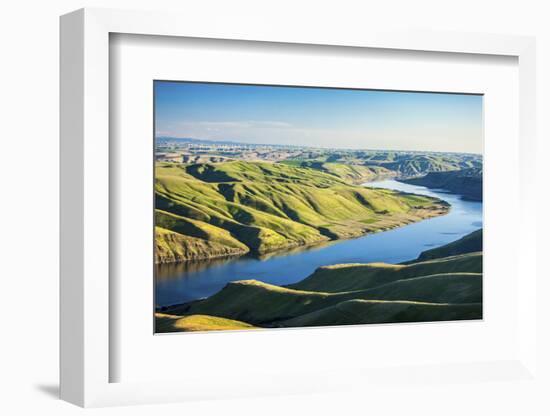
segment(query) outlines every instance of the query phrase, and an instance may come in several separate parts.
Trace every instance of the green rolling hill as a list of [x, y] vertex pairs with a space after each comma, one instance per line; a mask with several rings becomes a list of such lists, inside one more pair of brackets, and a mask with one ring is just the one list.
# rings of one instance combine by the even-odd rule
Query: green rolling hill
[[417, 322], [455, 320], [470, 320], [479, 319], [482, 314], [482, 308], [481, 303], [465, 304], [441, 304], [405, 301], [373, 301], [356, 299], [342, 302], [333, 306], [281, 322], [279, 326], [286, 327], [323, 326], [390, 323], [401, 322]]
[[170, 332], [188, 332], [222, 330], [232, 330], [255, 329], [255, 327], [246, 323], [228, 319], [211, 316], [197, 315], [183, 317], [158, 313], [156, 315], [156, 330], [163, 333]]
[[[393, 161], [380, 161], [375, 164], [389, 170], [396, 172], [399, 177], [411, 177], [430, 172], [453, 171], [461, 168], [461, 160], [454, 157], [448, 157], [436, 155], [415, 155], [404, 158], [398, 158]], [[375, 162], [372, 160], [368, 162], [370, 166]]]
[[431, 259], [435, 259], [443, 257], [475, 252], [481, 252], [483, 244], [483, 233], [481, 228], [465, 236], [458, 240], [442, 246], [422, 252], [418, 258], [418, 260], [423, 261]]
[[210, 258], [251, 252], [264, 253], [338, 239], [355, 237], [368, 233], [385, 230], [446, 213], [449, 207], [445, 202], [432, 198], [381, 189], [367, 189], [350, 183], [352, 176], [366, 174], [366, 171], [330, 166], [331, 173], [311, 168], [272, 163], [234, 161], [214, 164], [187, 164], [157, 163], [155, 182], [156, 229], [157, 237], [156, 263], [163, 263]]
[[284, 164], [305, 168], [309, 168], [321, 171], [352, 183], [358, 184], [390, 177], [396, 176], [396, 173], [389, 170], [383, 167], [377, 166], [367, 166], [356, 164], [351, 164], [335, 163], [312, 161], [302, 161], [304, 162], [290, 160], [281, 162]]
[[320, 267], [311, 275], [305, 279], [288, 287], [296, 290], [315, 291], [322, 290], [330, 293], [363, 290], [387, 284], [396, 281], [413, 278], [420, 276], [437, 275], [447, 273], [482, 273], [482, 257], [480, 253], [472, 253], [467, 255], [449, 257], [409, 264], [391, 264], [381, 263], [359, 264], [345, 264]]
[[[241, 254], [249, 250], [247, 247], [229, 235], [222, 232], [215, 234], [216, 230], [211, 233], [208, 233], [199, 227], [193, 228], [189, 227], [190, 231], [186, 232], [181, 223], [185, 224], [184, 219], [180, 222], [171, 222], [179, 232], [171, 231], [159, 226], [155, 227], [155, 244], [156, 254], [158, 258], [163, 259], [163, 263], [171, 263], [181, 261], [192, 260], [200, 258], [210, 258], [223, 257]], [[167, 223], [166, 218], [171, 216], [167, 213], [160, 213], [163, 217], [159, 222]], [[202, 236], [203, 238], [189, 236], [190, 234]], [[208, 226], [203, 226], [204, 229], [208, 230]]]
[[482, 255], [478, 252], [401, 265], [393, 265], [380, 263], [327, 266], [320, 268], [311, 276], [296, 284], [285, 287], [272, 285], [253, 280], [242, 280], [229, 283], [219, 292], [205, 299], [165, 308], [160, 312], [175, 317], [209, 316], [244, 323], [257, 327], [282, 327], [428, 321], [471, 319], [482, 319]]
[[429, 188], [442, 189], [461, 195], [465, 199], [475, 201], [482, 201], [483, 197], [482, 186], [483, 181], [481, 168], [470, 168], [461, 170], [441, 172], [432, 172], [428, 173], [424, 176], [405, 179], [400, 179], [402, 182], [417, 185], [425, 186]]
[[208, 315], [246, 322], [255, 325], [269, 325], [290, 319], [351, 300], [392, 301], [405, 301], [452, 304], [459, 303], [481, 303], [481, 273], [446, 273], [412, 278], [396, 281], [366, 290], [332, 293], [316, 291], [303, 291], [285, 288], [252, 280], [231, 282], [218, 293], [208, 298], [170, 311], [173, 315]]
[[478, 155], [453, 153], [417, 152], [410, 152], [363, 150], [325, 150], [327, 151], [319, 150], [315, 151], [305, 151], [294, 157], [288, 159], [283, 163], [294, 163], [304, 166], [309, 166], [321, 170], [330, 169], [330, 164], [347, 166], [374, 171], [378, 170], [380, 176], [396, 176], [400, 178], [410, 178], [425, 175], [430, 172], [440, 172], [464, 170], [473, 168], [477, 169], [482, 167], [482, 157]]

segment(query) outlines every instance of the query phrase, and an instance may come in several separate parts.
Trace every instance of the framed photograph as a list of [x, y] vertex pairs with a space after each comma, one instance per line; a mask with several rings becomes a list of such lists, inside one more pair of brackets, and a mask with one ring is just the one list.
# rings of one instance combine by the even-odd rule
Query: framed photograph
[[535, 196], [531, 182], [535, 111], [534, 40], [527, 37], [469, 34], [383, 33], [374, 31], [357, 34], [279, 29], [277, 25], [252, 23], [235, 31], [230, 21], [208, 26], [182, 15], [87, 9], [61, 17], [61, 397], [81, 407], [369, 389], [436, 383], [536, 382], [535, 217], [526, 213]]
[[155, 333], [279, 328], [482, 319], [482, 247], [483, 95], [473, 94], [441, 93], [172, 81], [154, 80], [155, 126]]

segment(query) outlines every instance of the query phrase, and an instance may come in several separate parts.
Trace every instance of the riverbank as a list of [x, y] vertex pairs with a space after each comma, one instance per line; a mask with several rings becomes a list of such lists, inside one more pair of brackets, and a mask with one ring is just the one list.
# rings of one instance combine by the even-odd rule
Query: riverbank
[[437, 198], [393, 191], [386, 189], [371, 189], [347, 183], [352, 174], [360, 175], [364, 172], [338, 171], [343, 178], [338, 177], [334, 171], [329, 173], [313, 169], [277, 164], [235, 161], [218, 164], [186, 165], [158, 164], [156, 176], [156, 263], [170, 263], [238, 255], [249, 253], [262, 254], [304, 246], [309, 246], [328, 241], [354, 238], [379, 231], [386, 231], [400, 226], [447, 213], [449, 205]]
[[[310, 248], [326, 242], [333, 242], [357, 238], [376, 233], [383, 232], [431, 218], [448, 214], [450, 207], [445, 201], [440, 200], [425, 208], [415, 208], [404, 214], [399, 214], [380, 219], [364, 227], [362, 223], [350, 225], [349, 230], [338, 234], [329, 233], [317, 240], [308, 242], [292, 242], [285, 245], [275, 247], [261, 252], [253, 251], [258, 257], [286, 252], [292, 249]], [[157, 227], [155, 239], [156, 243], [157, 264], [166, 264], [202, 260], [210, 260], [222, 258], [238, 257], [251, 252], [249, 248], [245, 246], [239, 248], [229, 247], [195, 238], [182, 235]]]
[[422, 251], [441, 246], [458, 239], [482, 226], [482, 204], [478, 202], [465, 201], [458, 195], [431, 190], [424, 187], [409, 185], [392, 180], [364, 184], [370, 188], [375, 187], [390, 189], [401, 192], [419, 194], [445, 200], [451, 207], [450, 211], [445, 215], [435, 217], [383, 232], [374, 233], [354, 239], [340, 240], [263, 256], [244, 255], [239, 257], [232, 258], [158, 265], [156, 269], [156, 306], [172, 305], [210, 296], [220, 290], [230, 281], [246, 279], [254, 279], [276, 285], [289, 285], [304, 279], [320, 267], [333, 264], [383, 262], [395, 264], [416, 259]]
[[481, 168], [471, 168], [462, 170], [438, 172], [430, 172], [424, 176], [397, 180], [404, 183], [424, 186], [433, 189], [442, 189], [452, 193], [461, 195], [463, 199], [473, 201], [483, 201], [483, 181]]
[[403, 265], [395, 265], [379, 263], [365, 264], [346, 264], [321, 267], [310, 276], [294, 285], [286, 286], [277, 286], [254, 280], [242, 280], [229, 283], [214, 295], [204, 299], [157, 309], [156, 320], [158, 332], [224, 330], [258, 328], [277, 328], [334, 325], [482, 319], [482, 253], [474, 252], [455, 256], [445, 257]]

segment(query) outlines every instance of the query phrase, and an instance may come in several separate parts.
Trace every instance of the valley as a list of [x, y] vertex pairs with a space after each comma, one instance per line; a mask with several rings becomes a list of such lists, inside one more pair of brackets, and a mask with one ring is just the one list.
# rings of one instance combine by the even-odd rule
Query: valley
[[[473, 247], [465, 241], [475, 240], [477, 247], [481, 247], [481, 234], [476, 231], [466, 238], [450, 244], [453, 250], [463, 251], [463, 254], [420, 260], [427, 256], [423, 253], [416, 260], [407, 264], [372, 263], [366, 264], [343, 264], [320, 267], [311, 275], [298, 283], [284, 286], [273, 285], [255, 280], [243, 280], [230, 282], [217, 293], [207, 298], [160, 309], [156, 316], [160, 325], [185, 329], [184, 320], [201, 318], [202, 325], [192, 330], [271, 328], [379, 323], [475, 319], [482, 319], [482, 255], [480, 251], [469, 251]], [[443, 254], [449, 250], [444, 246], [440, 249]], [[206, 316], [211, 317], [212, 322], [205, 320]], [[230, 326], [221, 325], [218, 319]]]
[[156, 263], [165, 263], [237, 255], [251, 252], [261, 254], [294, 247], [312, 245], [333, 240], [347, 239], [390, 229], [447, 213], [449, 207], [447, 203], [436, 198], [383, 189], [369, 189], [352, 183], [378, 177], [377, 170], [333, 164], [324, 164], [318, 168], [300, 167], [279, 163], [233, 161], [215, 164], [180, 164], [161, 162], [157, 163], [155, 180], [156, 206]]
[[336, 150], [184, 140], [183, 145], [177, 141], [161, 141], [162, 151], [156, 162], [155, 184], [156, 282], [156, 327], [158, 332], [186, 332], [380, 323], [482, 319], [482, 208], [481, 204], [482, 160], [478, 155], [448, 153]]
[[154, 188], [154, 302], [155, 332], [254, 331], [297, 327], [472, 320], [483, 319], [483, 94], [353, 88], [337, 85], [286, 85], [245, 83], [155, 80], [153, 84]]

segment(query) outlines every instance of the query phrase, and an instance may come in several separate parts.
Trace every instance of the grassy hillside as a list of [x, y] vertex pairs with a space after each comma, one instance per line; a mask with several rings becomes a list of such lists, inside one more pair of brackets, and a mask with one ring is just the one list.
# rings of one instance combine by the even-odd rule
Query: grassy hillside
[[320, 165], [329, 164], [336, 164], [373, 169], [382, 169], [385, 173], [402, 178], [417, 177], [432, 172], [454, 171], [482, 167], [482, 158], [478, 155], [451, 153], [427, 153], [365, 150], [345, 150], [305, 151], [285, 161], [285, 163], [298, 162], [302, 165], [310, 163], [318, 169]]
[[442, 246], [422, 252], [418, 258], [421, 261], [468, 253], [477, 252], [481, 252], [483, 244], [483, 236], [482, 229], [479, 229], [465, 236], [458, 240]]
[[343, 180], [357, 184], [384, 178], [395, 176], [395, 173], [385, 168], [377, 166], [370, 167], [361, 165], [353, 164], [333, 163], [310, 161], [286, 161], [282, 163], [294, 166], [315, 169], [327, 173]]
[[209, 298], [167, 308], [162, 311], [172, 316], [184, 317], [202, 315], [242, 322], [261, 327], [279, 327], [397, 322], [428, 321], [481, 318], [482, 288], [482, 253], [472, 253], [405, 265], [393, 265], [380, 263], [360, 265], [340, 265], [321, 268], [303, 281], [287, 287], [276, 286], [253, 280], [232, 281], [220, 291]]
[[367, 289], [397, 281], [421, 276], [436, 275], [444, 273], [482, 273], [482, 256], [480, 252], [470, 254], [414, 263], [406, 265], [380, 263], [360, 264], [347, 264], [326, 266], [318, 268], [314, 273], [305, 279], [288, 287], [296, 290], [315, 291], [321, 290], [332, 293], [347, 291], [354, 291]]
[[313, 244], [335, 239], [355, 237], [368, 233], [388, 229], [446, 213], [449, 207], [445, 202], [432, 198], [381, 189], [368, 189], [348, 183], [350, 172], [331, 173], [309, 168], [270, 163], [234, 161], [216, 164], [187, 164], [157, 163], [155, 180], [157, 233], [159, 237], [156, 263], [215, 257], [249, 252], [264, 253], [280, 249]]
[[464, 304], [443, 304], [403, 301], [373, 301], [356, 299], [342, 302], [333, 306], [281, 322], [278, 326], [287, 327], [320, 326], [370, 324], [402, 322], [446, 321], [453, 320], [466, 320], [479, 319], [482, 313], [482, 303]]
[[406, 183], [424, 186], [429, 188], [442, 189], [455, 193], [460, 194], [464, 199], [476, 201], [482, 201], [482, 172], [481, 168], [472, 168], [463, 170], [444, 172], [431, 172], [422, 177], [403, 179], [401, 180]]
[[196, 315], [183, 317], [159, 313], [155, 313], [155, 328], [156, 332], [164, 333], [169, 332], [186, 332], [201, 331], [224, 330], [231, 330], [254, 329], [255, 327], [249, 324], [237, 321], [212, 316]]
[[[428, 172], [452, 171], [460, 169], [460, 160], [453, 158], [435, 155], [415, 155], [405, 158], [398, 158], [393, 161], [383, 161], [376, 163], [376, 164], [389, 170], [396, 172], [399, 177], [407, 177], [416, 176]], [[373, 159], [368, 164], [374, 164]]]
[[[213, 258], [246, 253], [248, 251], [247, 247], [238, 241], [228, 236], [225, 240], [221, 234], [214, 242], [209, 239], [211, 236], [206, 233], [201, 233], [198, 227], [197, 234], [206, 236], [206, 238], [197, 238], [189, 235], [171, 231], [157, 226], [155, 229], [155, 241], [157, 257], [159, 263], [170, 263], [180, 261], [203, 259], [209, 257]], [[156, 222], [163, 223], [161, 215], [161, 220]], [[218, 242], [222, 240], [225, 244]], [[176, 224], [175, 228], [179, 229]]]
[[180, 307], [169, 312], [175, 315], [209, 315], [247, 322], [256, 325], [266, 325], [294, 318], [350, 300], [375, 300], [400, 301], [405, 300], [417, 302], [440, 303], [481, 303], [481, 273], [447, 273], [400, 280], [366, 290], [330, 293], [326, 292], [302, 291], [280, 287], [252, 280], [231, 282], [218, 293], [204, 300]]

